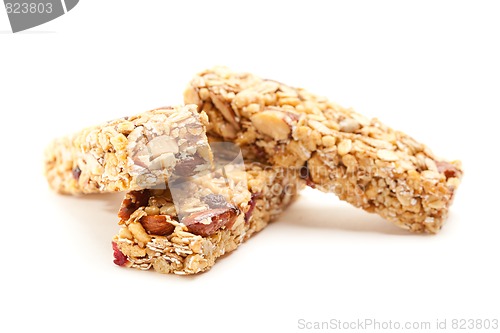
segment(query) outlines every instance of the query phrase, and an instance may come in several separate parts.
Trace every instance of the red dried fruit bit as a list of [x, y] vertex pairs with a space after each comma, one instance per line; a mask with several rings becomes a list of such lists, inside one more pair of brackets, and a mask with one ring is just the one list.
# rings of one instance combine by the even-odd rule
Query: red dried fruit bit
[[248, 204], [249, 205], [249, 209], [248, 210], [245, 214], [245, 223], [248, 223], [253, 212], [255, 208], [256, 204], [256, 199], [261, 198], [262, 194], [263, 193], [257, 192], [259, 193], [254, 193], [251, 195], [251, 199]]
[[113, 252], [114, 258], [115, 258], [113, 262], [117, 265], [120, 266], [124, 266], [128, 261], [127, 257], [120, 251], [118, 247], [116, 242], [112, 242], [112, 246], [114, 253]]
[[118, 217], [123, 220], [127, 220], [133, 212], [139, 208], [139, 207], [144, 206], [148, 203], [149, 195], [149, 190], [145, 190], [141, 191], [132, 191], [128, 193], [123, 201], [120, 209], [118, 213]]
[[436, 162], [437, 167], [439, 172], [444, 174], [447, 179], [455, 177], [459, 177], [461, 173], [462, 172], [458, 169], [452, 164], [448, 162], [442, 161], [438, 162]]
[[175, 228], [175, 226], [168, 222], [166, 216], [162, 215], [153, 215], [151, 216], [144, 216], [139, 219], [139, 221], [147, 232], [154, 235], [165, 236], [172, 234]]
[[314, 189], [316, 184], [312, 181], [311, 176], [310, 170], [309, 170], [307, 162], [300, 168], [299, 172], [300, 174], [300, 178], [304, 179], [306, 181], [306, 185]]
[[316, 188], [315, 187], [316, 184], [310, 179], [312, 178], [307, 178], [306, 181], [306, 185], [312, 188]]
[[[204, 211], [194, 213], [184, 218], [182, 222], [186, 225], [189, 231], [195, 234], [200, 235], [206, 237], [214, 234], [218, 230], [224, 226], [227, 228], [231, 228], [237, 218], [238, 210], [232, 207], [222, 208], [212, 209]], [[210, 223], [205, 224], [207, 219]]]
[[81, 170], [77, 165], [72, 171], [72, 175], [75, 180], [78, 180], [80, 176], [82, 171]]

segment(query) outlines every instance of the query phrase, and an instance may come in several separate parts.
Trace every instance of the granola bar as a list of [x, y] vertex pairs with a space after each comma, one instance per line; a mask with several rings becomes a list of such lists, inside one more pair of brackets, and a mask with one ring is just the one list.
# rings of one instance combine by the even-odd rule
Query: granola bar
[[311, 186], [326, 192], [334, 192], [342, 199], [369, 212], [374, 212], [404, 228], [414, 231], [435, 233], [441, 228], [462, 176], [460, 161], [445, 161], [435, 156], [430, 149], [406, 134], [392, 129], [376, 119], [369, 119], [359, 114], [299, 88], [294, 88], [276, 81], [263, 79], [247, 73], [235, 73], [226, 68], [218, 67], [201, 73], [194, 77], [185, 92], [185, 102], [197, 104], [209, 117], [208, 133], [236, 143], [241, 146], [246, 157], [260, 159], [277, 166], [301, 168], [303, 176]]
[[179, 174], [191, 174], [210, 167], [211, 154], [207, 141], [204, 124], [208, 121], [205, 113], [198, 113], [195, 104], [186, 106], [166, 107], [153, 110], [131, 117], [127, 117], [111, 121], [99, 126], [89, 127], [73, 135], [57, 139], [50, 144], [45, 153], [45, 172], [50, 186], [57, 192], [73, 194], [122, 191], [148, 188], [165, 181], [174, 171]]
[[[113, 240], [114, 264], [146, 270], [152, 268], [160, 273], [193, 274], [205, 271], [211, 268], [219, 257], [234, 250], [242, 243], [277, 217], [286, 206], [292, 202], [303, 183], [293, 170], [267, 167], [256, 163], [246, 164], [246, 170], [234, 172], [229, 176], [218, 171], [184, 184], [184, 192], [192, 194], [184, 200], [173, 199], [173, 182], [168, 183], [169, 188], [134, 191], [127, 193], [119, 213], [121, 229]], [[187, 213], [181, 219], [178, 212], [183, 209]]]

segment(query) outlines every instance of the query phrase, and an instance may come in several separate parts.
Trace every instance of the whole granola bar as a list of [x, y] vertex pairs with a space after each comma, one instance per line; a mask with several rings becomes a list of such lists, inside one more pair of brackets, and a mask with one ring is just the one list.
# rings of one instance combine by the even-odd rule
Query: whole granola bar
[[49, 184], [56, 192], [73, 194], [122, 191], [148, 188], [163, 182], [174, 172], [181, 174], [195, 173], [210, 167], [211, 157], [204, 126], [207, 121], [206, 114], [198, 113], [195, 104], [185, 106], [165, 107], [149, 111], [135, 116], [122, 118], [108, 122], [102, 125], [87, 128], [73, 135], [54, 140], [45, 151], [45, 171]]
[[[268, 167], [255, 163], [247, 164], [245, 169], [234, 172], [229, 176], [220, 170], [183, 184], [185, 193], [191, 194], [182, 201], [173, 199], [174, 186], [179, 186], [170, 182], [166, 188], [127, 192], [119, 213], [121, 229], [113, 240], [114, 264], [146, 270], [152, 268], [160, 273], [193, 274], [208, 270], [213, 266], [217, 258], [233, 250], [279, 215], [284, 208], [293, 201], [297, 192], [304, 185], [294, 170]], [[180, 208], [187, 212], [182, 219], [178, 213]]]
[[196, 104], [208, 114], [210, 122], [207, 129], [209, 134], [233, 141], [242, 147], [246, 157], [263, 160], [277, 166], [300, 168], [309, 185], [323, 191], [336, 193], [339, 198], [367, 211], [376, 213], [404, 228], [417, 232], [425, 231], [435, 233], [441, 228], [462, 176], [460, 161], [449, 162], [436, 157], [431, 150], [408, 135], [390, 128], [376, 119], [370, 119], [300, 88], [294, 88], [276, 81], [263, 79], [248, 73], [235, 73], [226, 68], [218, 67], [201, 73], [194, 77], [185, 92], [185, 102]]

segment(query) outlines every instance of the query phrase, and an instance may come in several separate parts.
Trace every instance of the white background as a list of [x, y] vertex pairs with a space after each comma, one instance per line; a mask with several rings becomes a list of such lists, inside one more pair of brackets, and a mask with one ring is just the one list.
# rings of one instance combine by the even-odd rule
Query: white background
[[[319, 321], [371, 318], [381, 321], [432, 321], [448, 318], [500, 318], [498, 190], [498, 115], [500, 111], [500, 7], [498, 1], [349, 1], [223, 2], [83, 0], [69, 14], [25, 32], [12, 35], [4, 9], [0, 9], [0, 114], [2, 198], [0, 233], [0, 306], [0, 332], [40, 332], [91, 331], [219, 332], [298, 331], [298, 320]], [[465, 176], [444, 229], [436, 236], [408, 234], [378, 217], [343, 204], [334, 197], [307, 190], [282, 218], [215, 265], [210, 272], [194, 277], [171, 276], [120, 268], [112, 263], [111, 237], [118, 231], [116, 214], [121, 194], [78, 198], [56, 195], [47, 188], [42, 169], [42, 151], [51, 139], [109, 119], [138, 113], [159, 106], [181, 103], [183, 89], [194, 73], [215, 65], [224, 65], [311, 90], [406, 132], [430, 146], [441, 157], [463, 160]]]

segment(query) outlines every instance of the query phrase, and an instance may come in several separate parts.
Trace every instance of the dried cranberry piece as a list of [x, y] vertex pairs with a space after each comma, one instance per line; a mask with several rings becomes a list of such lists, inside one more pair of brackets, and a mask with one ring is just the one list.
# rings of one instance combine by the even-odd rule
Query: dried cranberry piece
[[245, 223], [248, 223], [253, 212], [255, 208], [256, 204], [256, 199], [261, 198], [262, 194], [260, 192], [258, 193], [254, 193], [251, 195], [251, 199], [248, 204], [249, 205], [249, 209], [248, 210], [245, 214]]
[[435, 163], [437, 167], [439, 172], [444, 174], [447, 179], [449, 178], [458, 177], [460, 176], [461, 172], [460, 170], [456, 168], [453, 164], [452, 164], [448, 162], [440, 161]]
[[306, 162], [300, 169], [299, 174], [300, 172], [300, 178], [304, 179], [306, 181], [306, 185], [312, 188], [315, 188], [315, 184], [316, 185], [312, 180], [309, 168], [308, 167], [308, 163]]
[[113, 254], [115, 259], [113, 261], [115, 265], [121, 266], [125, 265], [128, 261], [127, 257], [120, 251], [116, 243], [117, 242], [112, 242], [112, 245], [114, 253]]

